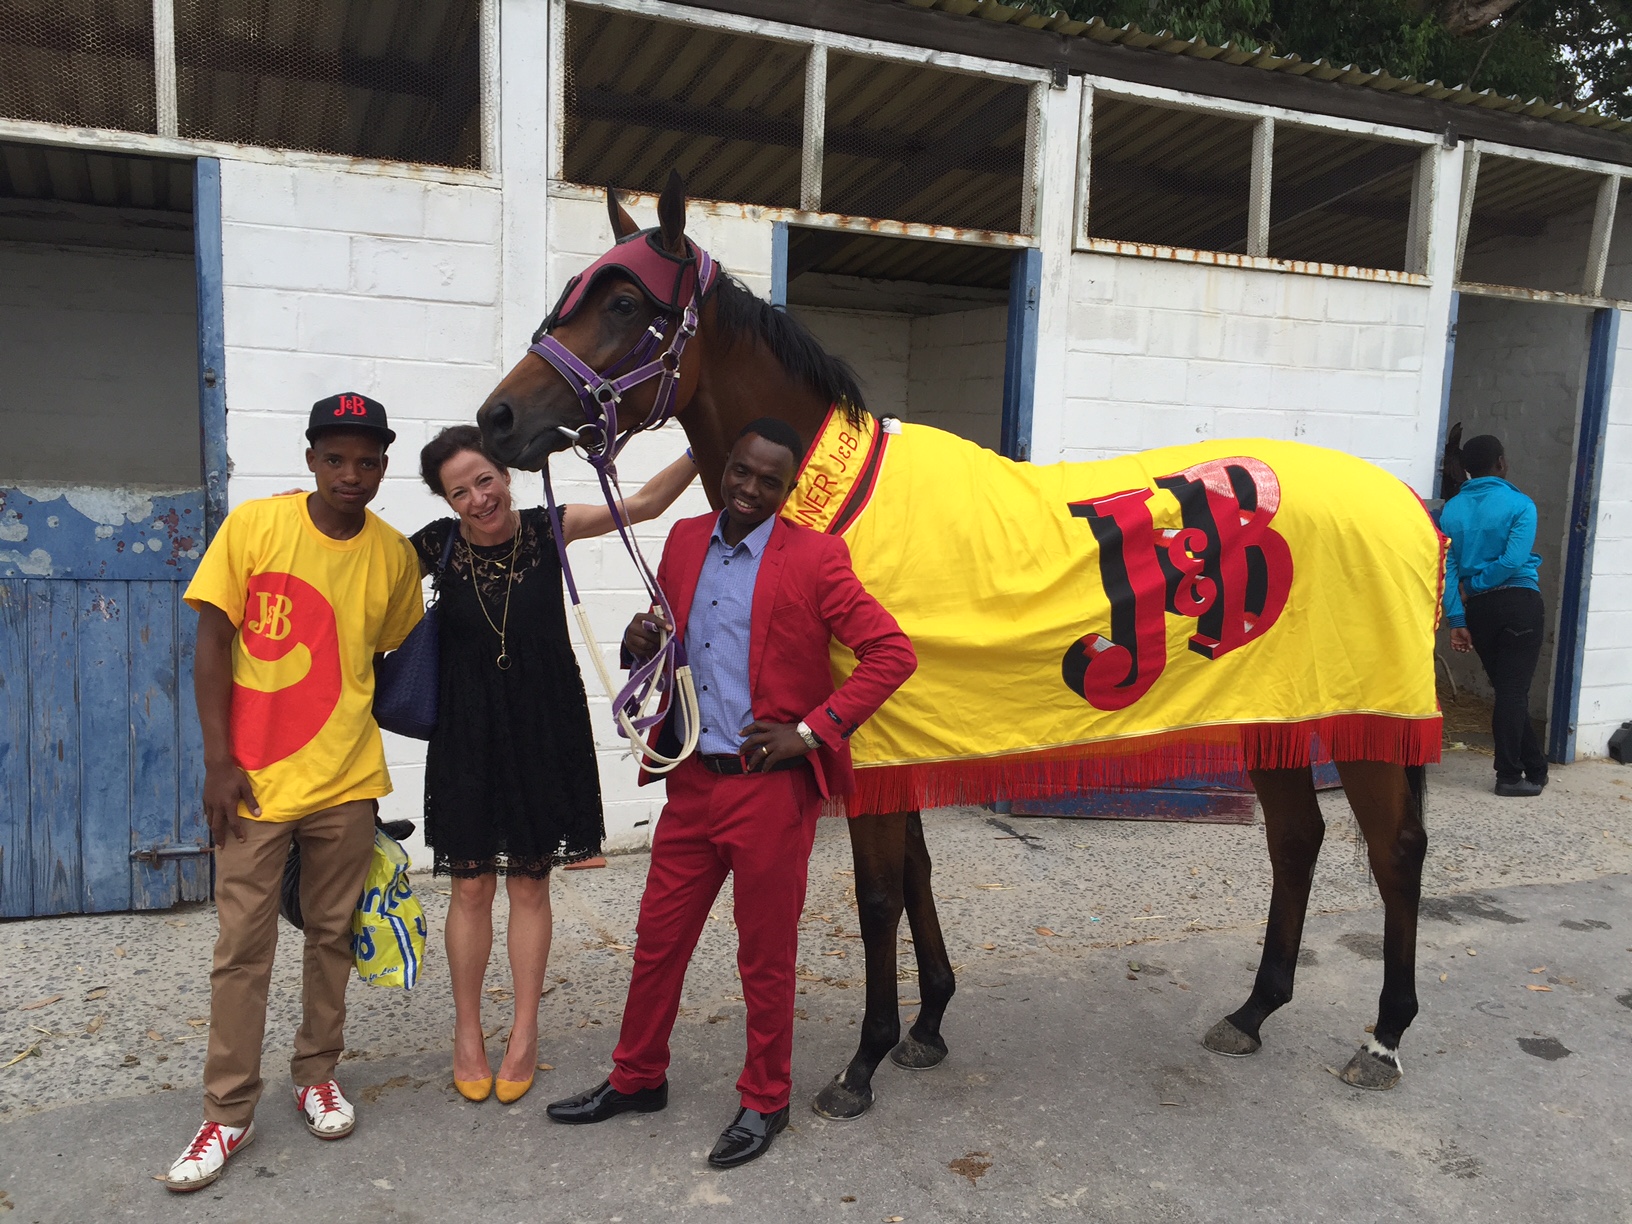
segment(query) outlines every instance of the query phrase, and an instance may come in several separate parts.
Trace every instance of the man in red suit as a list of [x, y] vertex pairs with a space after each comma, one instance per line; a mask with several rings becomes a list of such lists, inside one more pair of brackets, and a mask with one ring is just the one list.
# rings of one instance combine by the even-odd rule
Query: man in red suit
[[[908, 638], [854, 575], [843, 540], [779, 519], [777, 512], [793, 487], [802, 448], [798, 435], [783, 422], [763, 418], [746, 427], [732, 448], [722, 481], [723, 512], [682, 521], [671, 531], [659, 569], [696, 682], [701, 724], [698, 751], [669, 774], [638, 921], [634, 970], [610, 1077], [595, 1089], [548, 1106], [549, 1117], [564, 1123], [595, 1123], [628, 1111], [653, 1112], [666, 1106], [669, 1043], [688, 961], [725, 876], [733, 872], [740, 972], [747, 1011], [747, 1058], [738, 1084], [742, 1106], [708, 1157], [717, 1168], [741, 1165], [763, 1154], [788, 1121], [797, 941], [815, 825], [824, 800], [852, 792], [854, 781], [847, 739], [912, 674], [917, 662]], [[628, 659], [649, 658], [658, 646], [657, 612], [636, 616], [623, 637]], [[859, 664], [836, 691], [828, 659], [831, 637], [852, 649]], [[681, 747], [672, 715], [661, 732], [657, 750], [673, 756]]]

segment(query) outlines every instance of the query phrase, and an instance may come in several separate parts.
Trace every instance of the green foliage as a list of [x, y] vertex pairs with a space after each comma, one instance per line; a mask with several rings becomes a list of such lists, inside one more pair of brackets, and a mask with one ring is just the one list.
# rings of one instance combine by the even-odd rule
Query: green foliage
[[1632, 0], [1516, 0], [1491, 20], [1482, 15], [1492, 7], [1459, 0], [1060, 0], [1054, 6], [1084, 21], [1096, 15], [1112, 25], [1136, 24], [1146, 31], [1171, 31], [1176, 36], [1242, 44], [1423, 80], [1436, 80], [1528, 99], [1535, 97], [1572, 106], [1592, 105], [1632, 119]]

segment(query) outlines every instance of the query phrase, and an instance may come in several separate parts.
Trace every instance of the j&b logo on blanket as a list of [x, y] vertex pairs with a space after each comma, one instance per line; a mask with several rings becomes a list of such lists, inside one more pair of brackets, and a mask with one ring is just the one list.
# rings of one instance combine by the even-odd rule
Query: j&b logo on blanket
[[1145, 696], [1167, 665], [1167, 614], [1196, 619], [1189, 649], [1213, 661], [1261, 637], [1276, 622], [1288, 598], [1294, 571], [1286, 540], [1269, 526], [1279, 507], [1280, 485], [1273, 471], [1259, 459], [1237, 457], [1207, 461], [1156, 481], [1157, 486], [1172, 493], [1181, 507], [1182, 529], [1157, 530], [1149, 504], [1155, 490], [1139, 488], [1069, 505], [1072, 515], [1084, 519], [1098, 542], [1102, 583], [1112, 606], [1109, 632], [1090, 632], [1069, 647], [1061, 663], [1065, 684], [1099, 710], [1122, 710]]

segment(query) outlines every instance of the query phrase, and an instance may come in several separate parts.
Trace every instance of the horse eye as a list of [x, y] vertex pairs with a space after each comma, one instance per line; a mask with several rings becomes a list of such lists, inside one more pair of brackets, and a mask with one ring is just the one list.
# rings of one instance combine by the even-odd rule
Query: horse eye
[[612, 301], [609, 308], [615, 313], [625, 316], [632, 315], [636, 308], [636, 303], [631, 297], [621, 296]]

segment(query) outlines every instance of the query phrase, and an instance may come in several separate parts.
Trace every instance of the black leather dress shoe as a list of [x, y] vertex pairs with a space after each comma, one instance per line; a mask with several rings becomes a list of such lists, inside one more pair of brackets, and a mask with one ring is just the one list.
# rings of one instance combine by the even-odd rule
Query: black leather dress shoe
[[597, 1123], [626, 1112], [650, 1113], [665, 1109], [667, 1102], [667, 1081], [657, 1087], [628, 1093], [618, 1092], [607, 1079], [590, 1091], [549, 1104], [546, 1108], [547, 1115], [555, 1121], [568, 1124], [588, 1124]]
[[789, 1115], [789, 1108], [785, 1106], [771, 1113], [761, 1113], [742, 1106], [732, 1124], [723, 1131], [708, 1159], [710, 1165], [722, 1168], [735, 1167], [752, 1161], [769, 1149], [775, 1135], [787, 1127]]

